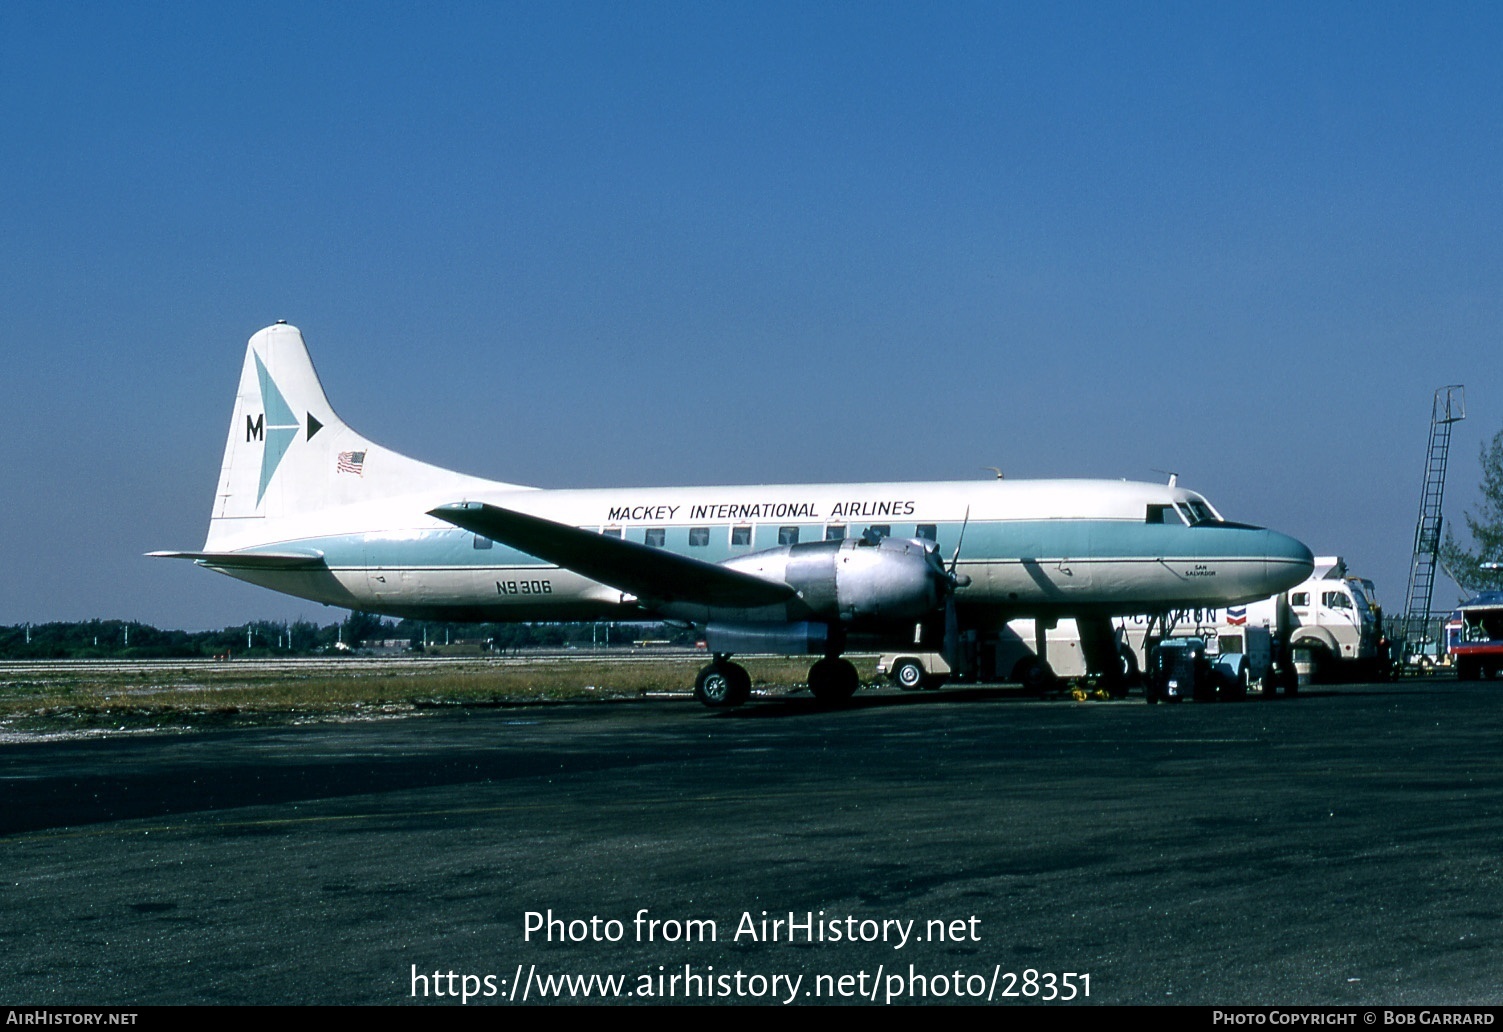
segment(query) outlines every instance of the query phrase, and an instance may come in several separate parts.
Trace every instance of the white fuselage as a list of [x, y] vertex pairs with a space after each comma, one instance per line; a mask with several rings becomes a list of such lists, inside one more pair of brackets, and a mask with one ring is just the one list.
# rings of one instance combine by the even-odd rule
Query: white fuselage
[[[641, 613], [639, 602], [618, 590], [477, 536], [426, 514], [436, 504], [478, 500], [775, 578], [779, 574], [779, 546], [877, 533], [934, 540], [947, 563], [958, 549], [957, 572], [970, 580], [957, 594], [958, 605], [1022, 613], [1095, 613], [1116, 615], [1148, 609], [1236, 603], [1266, 596], [1304, 578], [1310, 570], [1309, 552], [1298, 541], [1270, 531], [1211, 520], [1188, 526], [1177, 514], [1203, 498], [1179, 487], [1115, 481], [1010, 481], [538, 491], [484, 486], [468, 477], [451, 489], [328, 509], [278, 521], [228, 521], [210, 543], [218, 550], [307, 551], [322, 554], [328, 571], [238, 569], [225, 572], [265, 586], [334, 605], [432, 619], [525, 620], [627, 618]], [[684, 619], [787, 620], [783, 611], [718, 613], [701, 606], [669, 605], [652, 613]]]

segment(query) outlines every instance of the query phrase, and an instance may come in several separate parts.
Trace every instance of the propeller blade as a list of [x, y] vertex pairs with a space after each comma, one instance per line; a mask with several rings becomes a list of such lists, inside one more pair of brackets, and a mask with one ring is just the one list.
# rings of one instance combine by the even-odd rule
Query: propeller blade
[[971, 582], [968, 576], [956, 576], [956, 569], [969, 519], [969, 506], [967, 506], [965, 512], [959, 537], [947, 573], [952, 588], [966, 586]]

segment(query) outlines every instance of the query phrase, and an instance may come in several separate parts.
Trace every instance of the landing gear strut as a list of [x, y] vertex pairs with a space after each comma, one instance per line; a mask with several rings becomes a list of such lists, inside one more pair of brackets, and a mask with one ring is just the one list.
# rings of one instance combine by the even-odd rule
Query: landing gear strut
[[1077, 618], [1082, 651], [1086, 659], [1088, 670], [1097, 677], [1097, 685], [1113, 699], [1126, 698], [1131, 673], [1135, 668], [1135, 662], [1130, 664], [1131, 652], [1122, 649], [1115, 629], [1108, 618]]

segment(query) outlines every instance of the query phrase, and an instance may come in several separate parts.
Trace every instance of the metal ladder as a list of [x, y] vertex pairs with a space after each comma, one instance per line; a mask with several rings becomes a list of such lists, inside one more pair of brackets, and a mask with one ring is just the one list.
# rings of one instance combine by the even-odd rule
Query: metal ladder
[[1404, 636], [1408, 642], [1418, 641], [1427, 634], [1442, 525], [1442, 505], [1452, 424], [1465, 418], [1464, 385], [1449, 385], [1436, 390], [1433, 397], [1429, 446], [1405, 603]]

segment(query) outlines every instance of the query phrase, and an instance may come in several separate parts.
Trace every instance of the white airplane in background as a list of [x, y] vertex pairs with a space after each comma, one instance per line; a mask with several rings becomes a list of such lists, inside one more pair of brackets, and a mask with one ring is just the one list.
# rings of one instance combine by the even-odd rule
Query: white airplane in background
[[1115, 667], [1111, 616], [1235, 604], [1271, 596], [1309, 577], [1313, 555], [1302, 543], [1276, 532], [1224, 521], [1201, 495], [1176, 486], [1118, 481], [1060, 480], [547, 490], [481, 479], [419, 462], [372, 443], [341, 421], [327, 402], [299, 329], [281, 322], [255, 333], [248, 345], [206, 542], [199, 552], [161, 552], [273, 590], [352, 610], [438, 621], [568, 621], [668, 619], [702, 627], [714, 660], [699, 673], [694, 692], [708, 706], [734, 706], [749, 697], [750, 677], [730, 656], [742, 652], [820, 655], [809, 672], [809, 687], [820, 700], [846, 699], [860, 684], [854, 667], [840, 656], [852, 641], [915, 641], [916, 632], [954, 656], [961, 632], [994, 630], [1013, 617], [1076, 618], [1110, 654], [1102, 673]]

